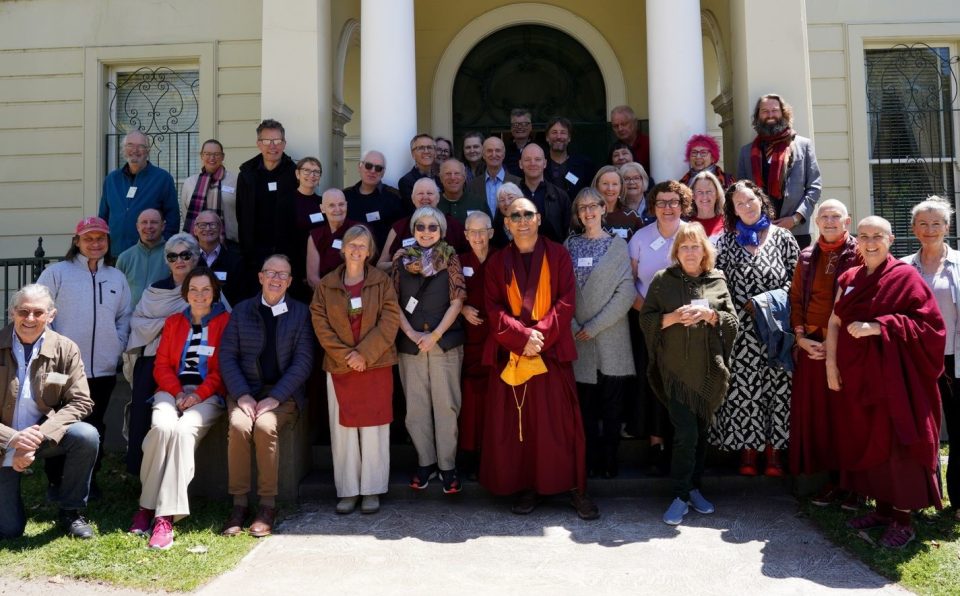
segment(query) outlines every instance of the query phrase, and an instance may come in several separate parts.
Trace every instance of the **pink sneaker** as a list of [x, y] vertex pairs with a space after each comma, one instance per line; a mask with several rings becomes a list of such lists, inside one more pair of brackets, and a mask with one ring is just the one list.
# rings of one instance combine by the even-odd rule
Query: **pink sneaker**
[[155, 519], [152, 535], [147, 546], [152, 549], [166, 550], [172, 547], [174, 542], [174, 534], [172, 528], [172, 520], [171, 516], [160, 516]]
[[149, 534], [154, 517], [154, 510], [151, 510], [140, 507], [135, 514], [132, 521], [132, 524], [128, 531], [129, 533], [141, 536], [145, 536]]

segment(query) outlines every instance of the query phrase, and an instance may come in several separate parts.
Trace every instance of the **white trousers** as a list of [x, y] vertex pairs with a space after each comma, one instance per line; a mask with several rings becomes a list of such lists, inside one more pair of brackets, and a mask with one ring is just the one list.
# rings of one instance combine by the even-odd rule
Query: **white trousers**
[[327, 372], [327, 396], [335, 486], [339, 498], [361, 495], [379, 495], [387, 492], [389, 483], [390, 453], [389, 424], [366, 427], [345, 427], [339, 424], [339, 407], [331, 374]]

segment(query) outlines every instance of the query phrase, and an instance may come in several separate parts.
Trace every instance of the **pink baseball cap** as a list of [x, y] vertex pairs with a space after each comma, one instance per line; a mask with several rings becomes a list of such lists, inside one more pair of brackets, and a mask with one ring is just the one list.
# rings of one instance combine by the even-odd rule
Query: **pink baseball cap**
[[76, 227], [75, 233], [78, 237], [90, 232], [102, 232], [106, 234], [110, 232], [107, 222], [96, 216], [89, 216], [79, 221]]

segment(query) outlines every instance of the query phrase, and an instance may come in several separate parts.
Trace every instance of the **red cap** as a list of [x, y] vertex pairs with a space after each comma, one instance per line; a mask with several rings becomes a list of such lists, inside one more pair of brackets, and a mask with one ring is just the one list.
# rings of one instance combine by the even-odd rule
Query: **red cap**
[[110, 232], [107, 222], [100, 218], [95, 216], [89, 216], [79, 221], [76, 227], [75, 233], [78, 237], [90, 232], [102, 232], [106, 234]]

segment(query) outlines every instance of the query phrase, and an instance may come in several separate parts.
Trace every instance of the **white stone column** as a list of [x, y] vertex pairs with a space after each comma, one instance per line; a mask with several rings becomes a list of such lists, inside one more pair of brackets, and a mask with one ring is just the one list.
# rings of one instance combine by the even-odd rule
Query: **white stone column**
[[413, 161], [410, 154], [409, 141], [417, 132], [414, 0], [361, 0], [361, 110], [361, 148], [363, 152], [375, 149], [385, 154], [387, 166], [384, 180], [393, 186], [412, 167]]
[[323, 174], [318, 189], [340, 184], [331, 177], [332, 135], [332, 53], [330, 0], [262, 0], [261, 114], [263, 118], [274, 118], [285, 126], [287, 143], [286, 152], [295, 159], [310, 155], [319, 158], [323, 166]]
[[692, 134], [706, 132], [701, 21], [699, 0], [646, 0], [649, 123], [652, 173], [657, 181], [679, 178], [686, 170], [683, 153], [687, 141]]

